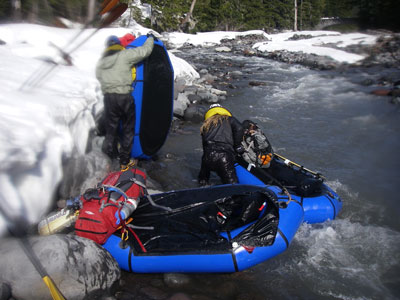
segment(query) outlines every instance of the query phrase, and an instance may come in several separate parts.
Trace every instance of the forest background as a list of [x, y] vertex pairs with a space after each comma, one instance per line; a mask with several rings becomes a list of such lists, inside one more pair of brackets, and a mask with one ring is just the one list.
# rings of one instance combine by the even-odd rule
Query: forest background
[[[368, 29], [384, 29], [394, 31], [400, 31], [400, 19], [398, 15], [400, 8], [400, 0], [166, 0], [148, 0], [144, 1], [134, 0], [120, 0], [129, 4], [130, 17], [121, 26], [128, 26], [131, 19], [144, 26], [160, 32], [180, 31], [190, 33], [216, 31], [222, 30], [229, 31], [239, 31], [259, 29], [270, 32], [288, 29], [297, 30], [313, 30], [320, 22], [321, 18], [340, 18], [343, 22], [335, 28], [324, 28], [329, 30], [348, 31], [360, 31]], [[65, 26], [59, 19], [63, 18], [80, 23], [85, 23], [93, 19], [100, 8], [103, 1], [92, 0], [0, 0], [0, 23], [17, 22], [27, 22], [46, 25]], [[143, 7], [147, 8], [144, 13]]]

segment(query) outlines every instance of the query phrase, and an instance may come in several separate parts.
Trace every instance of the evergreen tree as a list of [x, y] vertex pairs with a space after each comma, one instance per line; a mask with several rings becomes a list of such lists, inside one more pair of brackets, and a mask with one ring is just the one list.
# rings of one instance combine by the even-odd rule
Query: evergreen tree
[[264, 4], [262, 0], [244, 0], [242, 2], [241, 13], [241, 17], [242, 29], [246, 30], [259, 29], [265, 29], [268, 24], [266, 19], [267, 11], [266, 5]]
[[311, 29], [319, 23], [322, 16], [323, 17], [324, 16], [325, 2], [325, 0], [302, 0], [300, 4], [299, 11], [299, 16], [298, 21], [302, 25], [297, 27], [301, 30], [307, 29]]
[[[196, 0], [191, 18], [196, 26], [190, 31], [241, 30], [263, 29], [267, 31], [273, 30], [292, 29], [294, 24], [294, 0]], [[400, 7], [400, 0], [297, 0], [298, 11], [297, 18], [297, 28], [302, 29], [312, 29], [319, 21], [321, 17], [359, 17], [365, 28], [383, 28], [395, 30], [400, 30], [400, 19], [397, 15]], [[55, 24], [55, 17], [64, 17], [72, 21], [84, 23], [88, 19], [88, 15], [93, 8], [93, 1], [96, 2], [96, 10], [104, 0], [22, 0], [21, 14], [22, 20], [49, 25]], [[138, 10], [132, 9], [135, 15], [135, 20], [160, 32], [181, 30], [185, 22], [193, 0], [142, 0], [143, 3], [151, 4], [153, 8], [151, 19], [144, 22], [138, 19]], [[0, 0], [0, 21], [13, 21], [11, 17], [13, 16], [12, 0]], [[121, 2], [129, 3], [132, 8], [133, 0], [121, 0]]]
[[384, 28], [394, 30], [400, 30], [400, 20], [398, 16], [400, 9], [400, 2], [397, 0], [377, 0], [373, 1], [365, 0], [360, 0], [359, 5], [360, 9], [359, 14], [360, 19], [365, 28]]
[[325, 0], [325, 7], [323, 11], [323, 16], [326, 17], [330, 17], [351, 18], [356, 17], [358, 13], [359, 1], [357, 0]]
[[180, 30], [180, 25], [183, 20], [185, 15], [190, 9], [191, 1], [189, 0], [147, 0], [146, 3], [151, 4], [152, 8], [151, 24], [154, 29], [160, 31], [173, 31]]

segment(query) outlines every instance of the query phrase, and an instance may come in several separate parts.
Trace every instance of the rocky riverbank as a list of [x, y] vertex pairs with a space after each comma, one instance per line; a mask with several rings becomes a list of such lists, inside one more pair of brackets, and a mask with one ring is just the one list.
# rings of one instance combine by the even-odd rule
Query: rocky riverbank
[[[185, 134], [185, 124], [192, 123], [200, 124], [209, 104], [229, 101], [229, 92], [236, 89], [236, 79], [244, 78], [248, 75], [240, 71], [243, 66], [243, 62], [226, 58], [222, 56], [209, 57], [200, 55], [190, 57], [184, 52], [192, 46], [186, 46], [175, 54], [185, 59], [194, 66], [199, 75], [198, 79], [188, 82], [183, 78], [178, 77], [175, 82], [174, 103], [174, 120], [171, 130], [173, 134]], [[249, 274], [245, 273], [226, 275], [214, 275], [218, 280], [222, 280], [223, 284], [209, 279], [213, 276], [201, 276], [178, 274], [141, 275], [122, 272], [122, 277], [118, 291], [115, 296], [118, 299], [202, 299], [261, 299], [256, 291], [252, 293], [243, 293], [236, 287], [246, 285], [250, 286], [244, 290], [252, 291], [251, 280], [245, 280]], [[385, 68], [397, 66], [392, 52], [398, 42], [397, 36], [392, 39], [382, 39], [382, 47], [360, 65], [354, 66], [339, 64], [331, 59], [298, 53], [284, 53], [280, 57], [278, 52], [270, 57], [264, 53], [259, 53], [252, 48], [253, 44], [261, 38], [258, 36], [239, 37], [235, 40], [224, 40], [221, 45], [212, 47], [211, 51], [247, 56], [254, 56], [284, 61], [282, 57], [288, 57], [288, 64], [298, 64], [321, 70], [344, 70], [357, 67], [370, 68], [378, 66]], [[81, 193], [84, 189], [94, 186], [108, 171], [115, 170], [118, 166], [113, 164], [100, 151], [102, 137], [96, 136], [93, 141], [86, 159], [77, 158], [74, 165], [65, 177], [71, 180], [63, 184], [60, 190], [65, 197]], [[169, 185], [165, 182], [170, 180], [168, 166], [169, 161], [178, 161], [178, 159], [168, 152], [151, 160], [139, 162], [139, 166], [145, 169], [149, 176], [147, 184], [149, 189], [156, 191], [168, 190]], [[249, 86], [261, 86], [267, 83], [260, 81], [248, 81]], [[352, 51], [372, 51], [372, 48], [365, 47], [353, 48]], [[202, 294], [201, 285], [209, 285], [207, 295]], [[397, 79], [388, 77], [385, 81], [388, 87]], [[210, 290], [215, 290], [216, 294], [223, 292], [222, 296], [210, 297]], [[364, 84], [378, 84], [378, 80], [374, 79]], [[326, 68], [328, 61], [331, 67]]]
[[[365, 45], [361, 44], [344, 47], [339, 47], [337, 43], [330, 43], [323, 46], [342, 50], [351, 53], [362, 55], [366, 58], [353, 64], [339, 62], [330, 57], [300, 52], [279, 51], [267, 52], [259, 51], [253, 48], [254, 43], [266, 41], [262, 35], [253, 35], [239, 36], [234, 39], [227, 39], [221, 40], [221, 44], [210, 48], [217, 52], [223, 52], [250, 57], [255, 56], [275, 60], [289, 64], [296, 64], [317, 70], [336, 70], [340, 72], [345, 72], [357, 68], [369, 69], [375, 67], [400, 69], [400, 34], [384, 32], [369, 32], [379, 36], [375, 45]], [[234, 68], [232, 60], [214, 59], [211, 66], [202, 56], [188, 62], [194, 65], [200, 75], [200, 79], [196, 80], [188, 86], [183, 78], [177, 78], [175, 85], [175, 92], [174, 115], [179, 118], [187, 121], [200, 122], [206, 109], [197, 104], [207, 104], [220, 102], [227, 99], [227, 90], [235, 88], [232, 79], [244, 75], [241, 71], [226, 72], [226, 66]], [[366, 85], [375, 85], [382, 89], [391, 91], [395, 88], [395, 84], [400, 78], [383, 76], [364, 80], [359, 84]], [[293, 33], [291, 40], [309, 39], [313, 36]], [[397, 91], [389, 94], [392, 103], [399, 103]], [[183, 52], [193, 49], [192, 45], [186, 44], [178, 50]], [[266, 85], [260, 81], [248, 83], [253, 86]], [[236, 69], [240, 69], [240, 63], [236, 63]]]

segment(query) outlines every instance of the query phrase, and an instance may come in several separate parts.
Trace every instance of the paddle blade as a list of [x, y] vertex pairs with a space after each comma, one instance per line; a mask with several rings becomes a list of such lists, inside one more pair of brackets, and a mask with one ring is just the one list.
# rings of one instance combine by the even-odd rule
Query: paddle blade
[[106, 13], [116, 6], [119, 2], [119, 0], [107, 0], [102, 2], [101, 8], [100, 15], [102, 15]]
[[121, 3], [117, 5], [112, 9], [111, 9], [103, 20], [102, 20], [100, 25], [99, 28], [103, 28], [109, 25], [117, 19], [127, 10], [128, 6], [126, 3]]
[[56, 300], [65, 300], [64, 296], [61, 293], [49, 276], [45, 276], [44, 275], [43, 280], [49, 289], [53, 299]]

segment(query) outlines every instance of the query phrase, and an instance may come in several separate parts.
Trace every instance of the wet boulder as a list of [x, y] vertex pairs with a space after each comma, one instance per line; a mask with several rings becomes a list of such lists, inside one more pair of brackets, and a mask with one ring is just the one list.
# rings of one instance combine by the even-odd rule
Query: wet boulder
[[84, 155], [72, 155], [63, 167], [64, 177], [58, 189], [59, 197], [63, 199], [68, 199], [83, 194], [86, 189], [94, 187], [99, 182], [111, 171], [112, 167], [110, 158], [106, 154], [101, 151], [101, 147], [103, 138], [97, 136], [93, 138], [91, 145], [92, 150]]
[[204, 107], [196, 105], [191, 105], [185, 110], [184, 115], [184, 119], [185, 121], [189, 121], [195, 123], [200, 123], [204, 120], [204, 116], [206, 112], [207, 109]]
[[190, 102], [188, 99], [186, 94], [184, 93], [179, 93], [179, 94], [176, 100], [174, 100], [173, 111], [174, 116], [183, 117], [184, 115], [184, 113], [190, 103]]
[[[66, 299], [98, 299], [107, 295], [111, 295], [120, 278], [121, 272], [116, 260], [103, 248], [91, 240], [72, 235], [65, 235], [35, 236], [29, 238], [29, 242], [48, 275], [53, 281]], [[16, 299], [53, 299], [43, 280], [24, 252], [18, 240], [11, 238], [5, 238], [1, 240], [0, 251], [0, 282], [2, 286], [2, 294], [11, 291], [12, 297]]]
[[231, 52], [232, 50], [231, 48], [224, 46], [220, 47], [215, 48], [215, 51], [218, 52]]

